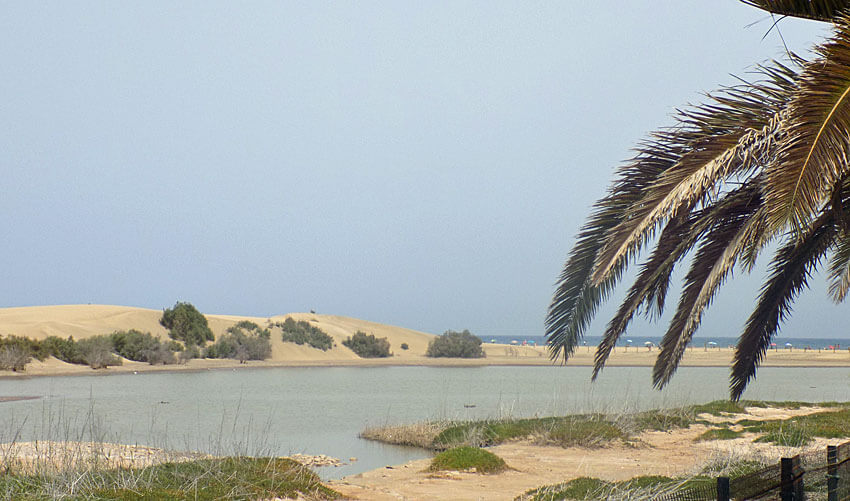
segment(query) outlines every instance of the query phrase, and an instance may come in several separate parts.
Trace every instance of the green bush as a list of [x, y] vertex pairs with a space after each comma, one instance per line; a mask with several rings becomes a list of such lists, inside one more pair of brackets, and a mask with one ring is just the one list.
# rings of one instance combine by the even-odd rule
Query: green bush
[[44, 360], [49, 354], [40, 341], [21, 336], [9, 335], [5, 337], [0, 336], [0, 350], [7, 348], [15, 348], [15, 351], [18, 351], [38, 360]]
[[466, 330], [459, 332], [449, 330], [442, 335], [431, 340], [426, 352], [426, 356], [431, 357], [474, 358], [481, 358], [485, 357], [481, 339]]
[[343, 341], [342, 344], [353, 351], [362, 358], [382, 358], [390, 356], [390, 344], [386, 338], [377, 338], [371, 334], [367, 334], [361, 331], [357, 331], [354, 335]]
[[285, 342], [292, 342], [301, 345], [306, 344], [310, 346], [321, 350], [326, 351], [334, 346], [333, 338], [319, 328], [306, 321], [296, 321], [288, 316], [283, 323], [279, 322], [273, 325], [281, 328], [283, 332], [282, 339]]
[[77, 364], [86, 364], [76, 341], [70, 336], [66, 339], [61, 338], [54, 336], [49, 336], [41, 343], [48, 354], [68, 363]]
[[198, 345], [202, 346], [208, 341], [214, 341], [214, 336], [208, 325], [207, 319], [191, 303], [177, 302], [173, 308], [164, 310], [160, 322], [162, 326], [169, 330], [169, 336], [173, 339], [184, 342], [187, 346], [192, 345]]
[[144, 354], [147, 351], [159, 347], [160, 341], [150, 333], [144, 333], [134, 329], [127, 331], [115, 331], [110, 336], [115, 352], [126, 359], [145, 362], [147, 360]]
[[122, 365], [122, 361], [113, 352], [113, 345], [110, 336], [106, 335], [99, 335], [77, 341], [76, 343], [82, 358], [91, 368], [95, 369], [106, 368], [109, 366]]
[[270, 330], [261, 328], [253, 322], [243, 321], [227, 329], [226, 334], [222, 336], [213, 344], [206, 348], [204, 355], [208, 358], [223, 358], [238, 359], [241, 363], [250, 360], [263, 360], [271, 356]]
[[456, 470], [469, 470], [475, 467], [476, 473], [496, 473], [506, 470], [507, 466], [503, 459], [488, 451], [475, 447], [463, 446], [444, 451], [436, 455], [433, 459], [429, 468], [430, 471]]

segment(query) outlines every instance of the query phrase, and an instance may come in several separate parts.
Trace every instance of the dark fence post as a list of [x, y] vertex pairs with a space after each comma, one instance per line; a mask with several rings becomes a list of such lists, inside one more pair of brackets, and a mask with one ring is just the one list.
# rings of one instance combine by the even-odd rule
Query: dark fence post
[[803, 501], [803, 488], [802, 473], [800, 470], [800, 459], [798, 455], [791, 458], [782, 458], [780, 463], [781, 469], [781, 501]]
[[828, 501], [838, 501], [838, 485], [839, 477], [838, 479], [837, 450], [837, 446], [827, 446], [827, 483]]
[[717, 501], [730, 501], [730, 481], [729, 477], [717, 477]]

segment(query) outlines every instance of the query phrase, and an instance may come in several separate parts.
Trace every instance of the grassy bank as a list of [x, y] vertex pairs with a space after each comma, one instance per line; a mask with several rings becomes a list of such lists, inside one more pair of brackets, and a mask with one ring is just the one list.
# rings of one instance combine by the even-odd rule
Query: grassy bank
[[279, 498], [288, 499], [303, 498], [323, 500], [340, 499], [341, 495], [321, 483], [317, 475], [297, 462], [284, 458], [247, 458], [231, 457], [161, 464], [140, 468], [97, 469], [71, 470], [46, 474], [15, 472], [7, 472], [0, 476], [0, 498], [20, 500], [53, 499], [87, 500], [91, 499], [130, 500], [165, 499], [191, 500], [238, 499], [250, 500]]
[[[400, 445], [409, 445], [438, 450], [461, 446], [483, 447], [516, 440], [527, 440], [540, 445], [593, 447], [617, 442], [629, 445], [638, 445], [638, 437], [642, 432], [654, 430], [663, 431], [700, 424], [710, 428], [699, 439], [726, 439], [737, 438], [749, 433], [757, 435], [757, 441], [790, 446], [802, 446], [816, 437], [833, 438], [850, 436], [850, 403], [823, 403], [747, 401], [735, 402], [722, 400], [704, 404], [626, 414], [614, 414], [598, 413], [553, 417], [455, 422], [432, 422], [372, 428], [360, 432], [362, 438]], [[796, 409], [803, 407], [819, 406], [826, 409], [809, 415], [763, 421], [734, 419], [734, 414], [744, 414], [747, 408], [773, 408]], [[725, 420], [710, 419], [714, 416]]]

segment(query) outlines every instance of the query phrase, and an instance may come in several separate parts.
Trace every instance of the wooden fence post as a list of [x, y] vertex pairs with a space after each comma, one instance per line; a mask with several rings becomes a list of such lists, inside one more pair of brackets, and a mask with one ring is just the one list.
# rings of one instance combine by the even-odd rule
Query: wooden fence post
[[827, 483], [828, 501], [838, 501], [838, 484], [839, 480], [838, 473], [838, 461], [837, 446], [827, 446]]
[[729, 477], [717, 477], [717, 501], [730, 501], [730, 481]]
[[781, 501], [803, 501], [803, 483], [802, 472], [800, 466], [800, 455], [789, 458], [782, 458], [780, 463], [781, 469]]

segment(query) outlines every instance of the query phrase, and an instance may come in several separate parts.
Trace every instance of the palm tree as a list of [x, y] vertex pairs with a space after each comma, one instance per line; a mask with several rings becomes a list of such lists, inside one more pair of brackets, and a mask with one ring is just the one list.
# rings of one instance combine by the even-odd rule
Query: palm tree
[[755, 308], [739, 339], [730, 378], [731, 399], [739, 400], [794, 301], [823, 260], [828, 260], [830, 293], [835, 301], [842, 301], [850, 288], [850, 51], [850, 0], [741, 0], [745, 3], [781, 16], [803, 17], [833, 24], [835, 34], [816, 49], [810, 62], [794, 55], [756, 68], [754, 79], [710, 93], [705, 103], [677, 112], [675, 126], [658, 131], [638, 145], [636, 156], [620, 168], [607, 195], [594, 205], [559, 278], [546, 322], [551, 358], [566, 362], [580, 341], [600, 303], [604, 301], [645, 246], [655, 245], [638, 270], [637, 278], [604, 333], [596, 353], [593, 379], [598, 376], [616, 343], [636, 313], [659, 316], [664, 307], [673, 269], [691, 250], [693, 255], [675, 313], [662, 340], [653, 372], [653, 383], [658, 389], [668, 384], [715, 294], [736, 266], [750, 272], [768, 241], [780, 240]]

